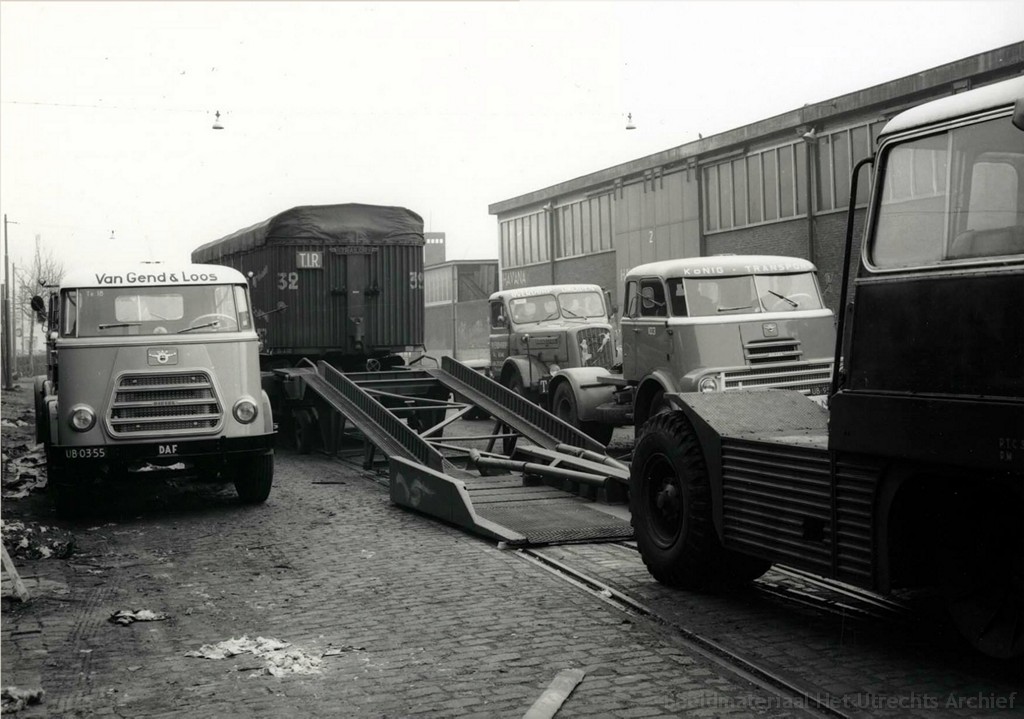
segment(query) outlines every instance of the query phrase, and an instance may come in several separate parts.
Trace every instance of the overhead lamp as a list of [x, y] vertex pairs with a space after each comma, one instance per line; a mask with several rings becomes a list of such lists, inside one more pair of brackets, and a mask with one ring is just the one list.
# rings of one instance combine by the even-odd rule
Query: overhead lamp
[[217, 130], [221, 130], [225, 127], [219, 122], [220, 114], [218, 110], [215, 114], [215, 121], [212, 126], [212, 129]]
[[631, 112], [627, 116], [627, 122], [625, 128], [627, 130], [632, 130], [636, 129], [636, 125], [633, 122]]

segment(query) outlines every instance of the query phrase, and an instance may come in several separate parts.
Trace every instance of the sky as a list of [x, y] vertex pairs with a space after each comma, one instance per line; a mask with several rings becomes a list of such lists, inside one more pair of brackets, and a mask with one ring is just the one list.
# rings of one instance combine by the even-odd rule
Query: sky
[[[497, 258], [497, 224], [487, 205], [801, 107], [1024, 40], [1024, 4], [1018, 1], [739, 2], [307, 2], [14, 2], [0, 1], [0, 213], [6, 214], [10, 261], [25, 268], [38, 245], [68, 267], [127, 261], [187, 262], [192, 249], [297, 205], [357, 202], [406, 206], [423, 216], [427, 231], [446, 232], [449, 259]], [[224, 130], [212, 130], [217, 111]], [[637, 129], [624, 129], [630, 113]]]

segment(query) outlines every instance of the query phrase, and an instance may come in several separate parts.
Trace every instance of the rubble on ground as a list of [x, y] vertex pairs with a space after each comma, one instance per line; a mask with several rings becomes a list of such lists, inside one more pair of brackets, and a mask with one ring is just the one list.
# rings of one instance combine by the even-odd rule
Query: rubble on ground
[[17, 520], [0, 520], [0, 532], [4, 545], [11, 556], [26, 559], [65, 558], [72, 554], [74, 547], [74, 536], [65, 530], [32, 522], [27, 523]]
[[214, 644], [203, 645], [197, 650], [187, 652], [185, 656], [210, 659], [223, 659], [249, 653], [265, 662], [263, 669], [255, 675], [266, 674], [279, 677], [288, 674], [312, 674], [321, 673], [321, 658], [308, 654], [299, 648], [292, 648], [291, 644], [270, 638], [258, 637], [254, 640], [244, 636], [238, 639], [234, 638]]

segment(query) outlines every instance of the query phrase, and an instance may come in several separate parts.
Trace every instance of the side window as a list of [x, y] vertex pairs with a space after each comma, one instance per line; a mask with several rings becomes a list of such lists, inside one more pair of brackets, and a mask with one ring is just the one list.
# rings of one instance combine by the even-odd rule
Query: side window
[[643, 279], [640, 285], [640, 314], [644, 317], [663, 317], [667, 316], [667, 309], [665, 299], [664, 287], [659, 279]]
[[507, 320], [504, 308], [503, 301], [492, 301], [490, 305], [490, 323], [492, 329], [501, 330], [507, 329]]
[[629, 281], [626, 287], [625, 302], [625, 309], [624, 316], [631, 317], [639, 317], [638, 285], [636, 281]]
[[687, 305], [685, 294], [684, 286], [681, 278], [674, 278], [667, 280], [667, 286], [672, 315], [676, 317], [684, 317], [688, 316]]
[[987, 162], [979, 162], [973, 166], [971, 185], [971, 193], [968, 210], [967, 230], [989, 230], [1023, 224], [1017, 207], [1018, 191], [1018, 178], [1016, 170], [1013, 165], [1007, 163]]

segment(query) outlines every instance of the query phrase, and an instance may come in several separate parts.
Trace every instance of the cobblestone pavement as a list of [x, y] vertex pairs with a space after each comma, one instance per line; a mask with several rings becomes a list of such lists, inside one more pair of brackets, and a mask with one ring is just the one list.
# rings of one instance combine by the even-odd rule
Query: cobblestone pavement
[[[391, 505], [383, 488], [363, 473], [331, 458], [279, 453], [274, 491], [265, 506], [238, 505], [232, 490], [209, 486], [164, 486], [157, 493], [122, 491], [107, 498], [108, 510], [82, 523], [57, 522], [45, 498], [38, 493], [2, 503], [4, 518], [71, 530], [75, 545], [69, 558], [16, 559], [33, 597], [26, 604], [4, 598], [2, 624], [2, 685], [45, 690], [43, 704], [24, 708], [18, 716], [145, 716], [520, 717], [564, 668], [581, 668], [587, 673], [558, 716], [611, 717], [794, 715], [749, 684], [689, 655], [657, 632], [630, 622], [625, 615], [492, 544]], [[244, 637], [288, 641], [294, 659], [319, 660], [319, 673], [270, 676], [264, 660], [248, 652], [220, 660], [187, 656], [201, 647]], [[166, 620], [116, 624], [108, 621], [114, 611], [142, 609], [167, 615]], [[5, 392], [5, 418], [13, 410]]]
[[[15, 558], [33, 596], [28, 603], [2, 600], [2, 685], [45, 690], [44, 702], [21, 710], [19, 717], [166, 716], [521, 717], [562, 669], [584, 669], [585, 677], [559, 711], [558, 717], [806, 716], [799, 706], [787, 705], [687, 649], [671, 629], [631, 617], [570, 586], [513, 552], [390, 504], [381, 477], [329, 457], [278, 452], [275, 489], [262, 507], [242, 507], [229, 487], [162, 484], [141, 492], [123, 488], [104, 499], [105, 509], [82, 523], [59, 522], [41, 492], [3, 501], [3, 519], [50, 528], [47, 536], [73, 537], [73, 552], [64, 558]], [[1001, 707], [1022, 677], [1003, 666], [962, 660], [912, 632], [865, 627], [746, 597], [704, 597], [668, 590], [652, 580], [636, 556], [619, 545], [573, 545], [545, 550], [635, 596], [670, 619], [739, 646], [837, 697], [854, 697], [842, 710], [857, 716], [1002, 716], [1020, 712], [1020, 697]], [[242, 638], [287, 641], [288, 648], [266, 657], [243, 652], [221, 660], [191, 656], [205, 646]], [[3, 394], [4, 449], [18, 450], [31, 428], [13, 426], [29, 398], [26, 390]], [[163, 621], [110, 622], [114, 611], [144, 609], [167, 615]], [[953, 695], [965, 706], [930, 705]], [[894, 698], [910, 704], [885, 706]]]

